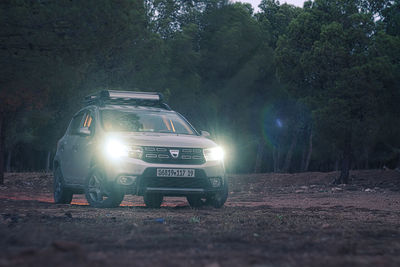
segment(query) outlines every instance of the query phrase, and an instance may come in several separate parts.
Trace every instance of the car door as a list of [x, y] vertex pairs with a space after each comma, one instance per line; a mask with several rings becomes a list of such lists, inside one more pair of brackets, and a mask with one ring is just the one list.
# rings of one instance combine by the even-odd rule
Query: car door
[[[75, 181], [77, 185], [78, 184], [83, 185], [87, 176], [89, 175], [91, 161], [95, 152], [95, 136], [96, 126], [94, 112], [90, 110], [87, 110], [83, 118], [81, 128], [86, 130], [80, 132], [82, 133], [78, 135], [75, 141], [75, 148], [74, 152], [76, 155], [73, 159]], [[85, 134], [88, 130], [91, 134]]]
[[71, 121], [69, 128], [68, 128], [66, 136], [64, 137], [60, 146], [61, 156], [60, 154], [61, 164], [61, 170], [64, 178], [67, 184], [75, 184], [74, 165], [75, 149], [75, 145], [78, 134], [78, 131], [81, 126], [82, 122], [85, 112], [80, 112], [75, 115]]

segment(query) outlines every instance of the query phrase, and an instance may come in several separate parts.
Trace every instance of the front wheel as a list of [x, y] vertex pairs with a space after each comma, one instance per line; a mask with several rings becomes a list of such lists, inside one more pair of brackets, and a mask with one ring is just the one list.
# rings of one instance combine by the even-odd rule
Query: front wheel
[[85, 185], [85, 195], [88, 202], [91, 206], [99, 208], [110, 208], [119, 206], [122, 201], [124, 197], [124, 193], [116, 188], [107, 184], [106, 179], [103, 173], [98, 170], [94, 169], [90, 174], [86, 180]]
[[221, 191], [210, 196], [207, 200], [208, 201], [210, 205], [214, 206], [216, 208], [221, 208], [225, 203], [227, 199], [228, 195], [228, 186], [226, 180], [223, 187], [223, 188]]
[[145, 193], [143, 197], [146, 207], [151, 208], [160, 208], [161, 205], [163, 201], [163, 195], [158, 194], [154, 193]]
[[73, 195], [72, 191], [65, 186], [65, 184], [60, 167], [56, 167], [53, 177], [53, 187], [54, 191], [53, 192], [54, 200], [56, 204], [70, 204], [72, 200], [73, 196]]
[[195, 208], [199, 208], [203, 206], [207, 205], [207, 200], [203, 200], [202, 196], [194, 195], [189, 195], [187, 196], [186, 197], [188, 202], [190, 206], [190, 207]]

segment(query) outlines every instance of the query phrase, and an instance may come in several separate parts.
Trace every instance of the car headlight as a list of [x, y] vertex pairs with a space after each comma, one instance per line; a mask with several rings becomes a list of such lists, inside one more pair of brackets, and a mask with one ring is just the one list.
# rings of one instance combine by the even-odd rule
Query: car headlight
[[109, 138], [105, 143], [105, 153], [109, 158], [113, 159], [117, 159], [123, 157], [129, 157], [134, 158], [141, 159], [143, 154], [143, 148], [139, 146], [134, 146], [130, 145], [130, 146], [124, 144], [117, 139], [113, 139]]
[[208, 161], [219, 161], [223, 160], [224, 156], [224, 152], [222, 148], [220, 147], [214, 147], [212, 148], [208, 148], [203, 150], [204, 156], [207, 162]]
[[110, 139], [106, 141], [105, 146], [105, 152], [108, 157], [115, 159], [122, 157], [128, 157], [129, 153], [129, 147], [125, 145], [119, 141], [115, 139]]

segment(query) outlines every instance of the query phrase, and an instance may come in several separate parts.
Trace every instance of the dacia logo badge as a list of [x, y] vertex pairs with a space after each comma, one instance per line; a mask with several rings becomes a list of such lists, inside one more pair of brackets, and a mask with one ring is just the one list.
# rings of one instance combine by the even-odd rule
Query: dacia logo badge
[[173, 149], [169, 150], [169, 151], [172, 157], [176, 159], [177, 157], [178, 159], [179, 154], [179, 150], [176, 150]]

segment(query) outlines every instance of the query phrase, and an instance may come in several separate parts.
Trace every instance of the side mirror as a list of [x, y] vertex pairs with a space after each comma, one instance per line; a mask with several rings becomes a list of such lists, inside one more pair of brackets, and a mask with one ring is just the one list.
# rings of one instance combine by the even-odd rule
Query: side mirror
[[210, 133], [206, 131], [201, 131], [201, 136], [206, 137], [210, 137]]
[[79, 128], [78, 133], [80, 135], [87, 136], [91, 135], [91, 132], [89, 128], [87, 127], [82, 127], [84, 128]]

